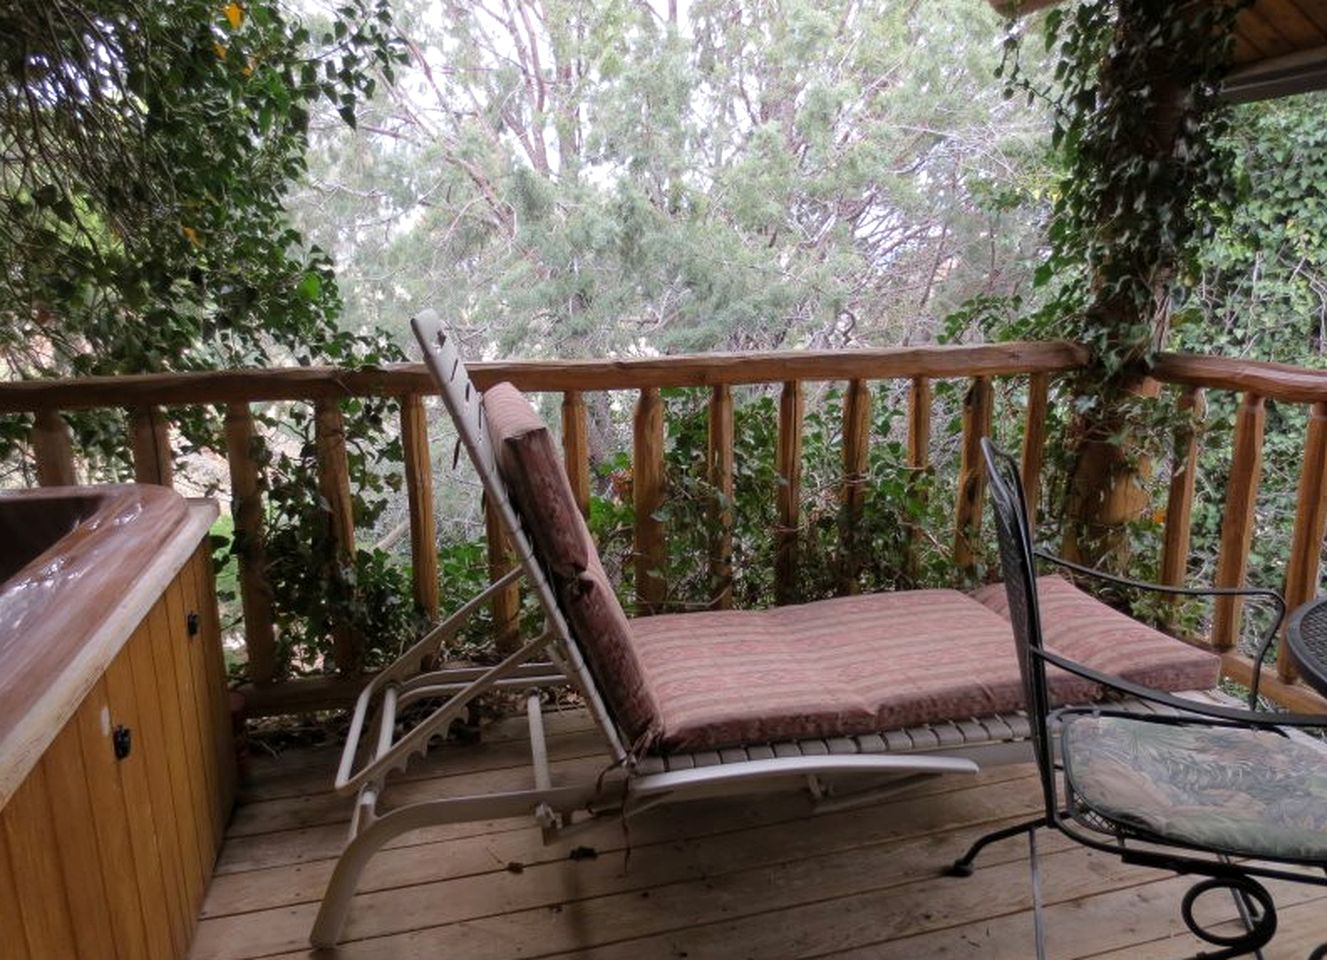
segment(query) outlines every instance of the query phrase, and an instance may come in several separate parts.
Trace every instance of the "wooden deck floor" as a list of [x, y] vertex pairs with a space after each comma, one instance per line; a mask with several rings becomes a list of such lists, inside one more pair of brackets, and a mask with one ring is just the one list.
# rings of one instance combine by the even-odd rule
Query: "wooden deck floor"
[[[938, 778], [867, 809], [807, 818], [806, 800], [792, 794], [740, 800], [700, 801], [645, 813], [629, 826], [610, 818], [546, 848], [529, 820], [501, 820], [442, 827], [407, 835], [377, 857], [366, 873], [337, 958], [409, 960], [536, 957], [655, 958], [971, 958], [1025, 960], [1033, 955], [1027, 844], [1015, 839], [989, 849], [972, 879], [939, 877], [939, 870], [980, 833], [1034, 814], [1040, 801], [1033, 768], [1013, 765], [970, 778]], [[192, 952], [194, 960], [325, 956], [307, 951], [305, 939], [345, 831], [349, 804], [329, 793], [334, 750], [300, 750], [257, 763], [229, 829]], [[1041, 833], [1040, 848], [1051, 957], [1146, 960], [1189, 956], [1199, 948], [1178, 917], [1185, 880], [1072, 847], [1061, 838]], [[400, 800], [528, 785], [527, 746], [513, 722], [494, 727], [481, 744], [444, 749], [395, 789]], [[1327, 937], [1327, 890], [1288, 884], [1274, 888], [1283, 923], [1267, 958], [1302, 958]], [[557, 772], [582, 775], [602, 769], [603, 755], [583, 713], [550, 715], [550, 748]], [[1234, 914], [1228, 901], [1212, 898], [1210, 909]]]

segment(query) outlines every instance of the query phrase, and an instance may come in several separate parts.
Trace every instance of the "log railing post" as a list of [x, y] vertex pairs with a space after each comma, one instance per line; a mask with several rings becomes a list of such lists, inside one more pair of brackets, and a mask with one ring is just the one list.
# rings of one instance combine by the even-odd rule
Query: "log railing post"
[[[350, 489], [348, 457], [346, 449], [344, 420], [338, 401], [324, 398], [315, 402], [315, 436], [320, 492], [326, 505], [328, 530], [331, 541], [331, 554], [327, 559], [329, 574], [337, 592], [346, 599], [352, 589], [345, 576], [345, 569], [354, 563], [355, 549], [353, 507]], [[334, 661], [338, 672], [347, 675], [358, 673], [362, 667], [363, 651], [361, 639], [352, 624], [338, 618], [332, 624]]]
[[659, 389], [651, 387], [641, 389], [633, 420], [633, 494], [634, 516], [635, 587], [639, 612], [645, 614], [660, 612], [666, 597], [666, 580], [667, 546], [663, 522], [654, 516], [665, 503], [664, 440], [664, 411]]
[[400, 398], [401, 430], [410, 527], [413, 593], [417, 606], [430, 621], [437, 621], [440, 610], [438, 558], [433, 498], [432, 467], [427, 428], [427, 419], [422, 395], [409, 394]]
[[975, 545], [979, 537], [986, 476], [980, 445], [981, 439], [990, 434], [993, 399], [991, 381], [985, 377], [977, 377], [972, 380], [963, 402], [962, 419], [962, 446], [955, 515], [956, 516], [953, 553], [955, 565], [964, 573], [974, 573], [977, 553]]
[[919, 578], [921, 546], [925, 535], [924, 523], [926, 490], [921, 481], [928, 469], [932, 410], [932, 393], [930, 381], [923, 377], [914, 377], [910, 385], [908, 403], [907, 465], [909, 469], [908, 486], [909, 498], [917, 506], [917, 515], [911, 523], [906, 559], [906, 575], [913, 583]]
[[[519, 617], [520, 611], [519, 585], [514, 583], [494, 594], [491, 604], [494, 640], [497, 652], [504, 655], [514, 652], [520, 645]], [[484, 496], [484, 505], [488, 564], [490, 581], [495, 582], [508, 573], [513, 567], [514, 560], [508, 544], [500, 516], [495, 506]]]
[[733, 603], [733, 573], [732, 552], [733, 548], [734, 438], [734, 414], [731, 390], [726, 384], [713, 387], [708, 412], [707, 481], [712, 491], [708, 512], [710, 521], [710, 572], [713, 594], [712, 606], [716, 609], [730, 609]]
[[[1299, 481], [1296, 516], [1284, 591], [1288, 610], [1292, 611], [1316, 595], [1323, 548], [1324, 537], [1327, 533], [1327, 402], [1319, 401], [1311, 405]], [[1286, 682], [1295, 678], [1294, 663], [1282, 643], [1277, 662], [1278, 675]]]
[[922, 480], [930, 464], [930, 404], [932, 394], [928, 377], [913, 377], [908, 389], [908, 497], [917, 508], [917, 514], [910, 523], [911, 529], [908, 538], [908, 556], [904, 559], [906, 576], [915, 583], [921, 571], [921, 543], [927, 537], [924, 523], [926, 512], [926, 488]]
[[1027, 406], [1025, 420], [1021, 462], [1021, 469], [1028, 520], [1034, 531], [1037, 525], [1038, 511], [1041, 485], [1040, 481], [1047, 437], [1047, 415], [1049, 396], [1049, 375], [1045, 373], [1034, 373], [1029, 377]]
[[563, 394], [562, 413], [564, 465], [574, 498], [583, 516], [588, 519], [590, 493], [588, 434], [588, 418], [583, 396], [580, 391], [568, 391]]
[[31, 440], [35, 459], [38, 484], [42, 486], [55, 486], [72, 485], [77, 482], [74, 469], [71, 437], [68, 425], [57, 410], [48, 408], [36, 411]]
[[1170, 474], [1168, 499], [1165, 514], [1163, 547], [1159, 578], [1164, 586], [1183, 586], [1186, 580], [1190, 543], [1192, 510], [1195, 493], [1199, 448], [1197, 425], [1204, 418], [1206, 407], [1205, 397], [1201, 388], [1188, 387], [1181, 394], [1177, 406], [1183, 417], [1174, 434], [1174, 451]]
[[[1236, 413], [1232, 462], [1221, 529], [1220, 546], [1215, 584], [1220, 587], [1243, 586], [1256, 517], [1256, 500], [1261, 472], [1265, 409], [1264, 397], [1246, 392]], [[1242, 606], [1237, 597], [1219, 597], [1215, 600], [1211, 641], [1214, 649], [1224, 651], [1232, 649], [1239, 638]]]
[[276, 678], [277, 670], [275, 638], [273, 620], [273, 594], [267, 579], [260, 468], [255, 449], [256, 439], [251, 412], [246, 403], [228, 405], [225, 418], [225, 435], [231, 485], [231, 509], [238, 562], [238, 577], [247, 655], [247, 671], [250, 681], [259, 687], [269, 684]]
[[843, 595], [858, 593], [860, 586], [858, 580], [861, 564], [857, 531], [865, 502], [867, 477], [869, 468], [869, 442], [871, 419], [871, 398], [869, 386], [865, 380], [855, 379], [850, 381], [844, 397], [843, 416], [843, 478], [840, 492], [841, 516], [837, 593]]
[[160, 407], [136, 407], [129, 412], [131, 443], [136, 482], [172, 487], [173, 466], [169, 435], [169, 424]]
[[798, 536], [800, 521], [800, 488], [802, 455], [803, 393], [800, 381], [788, 381], [783, 384], [780, 398], [778, 430], [775, 455], [778, 487], [776, 493], [777, 526], [775, 532], [774, 592], [776, 605], [784, 605], [795, 602], [797, 593], [798, 555]]

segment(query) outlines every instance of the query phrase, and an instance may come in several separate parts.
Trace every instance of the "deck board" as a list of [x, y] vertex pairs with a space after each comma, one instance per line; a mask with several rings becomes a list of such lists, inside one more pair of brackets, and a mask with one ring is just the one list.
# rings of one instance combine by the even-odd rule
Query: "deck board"
[[[436, 827], [399, 838], [368, 867], [353, 907], [339, 959], [592, 957], [598, 960], [773, 957], [1026, 958], [1033, 954], [1026, 843], [1014, 839], [988, 849], [972, 879], [943, 878], [938, 871], [984, 831], [1036, 814], [1040, 791], [1031, 765], [992, 768], [976, 777], [941, 777], [914, 785], [876, 806], [809, 817], [807, 799], [793, 793], [696, 802], [653, 810], [632, 821], [628, 832], [617, 818], [605, 818], [544, 847], [539, 830], [523, 818]], [[346, 827], [350, 804], [327, 791], [335, 758], [326, 748], [261, 762], [245, 787], [203, 909], [192, 960], [314, 957], [304, 942]], [[1039, 834], [1051, 956], [1065, 960], [1182, 957], [1199, 949], [1178, 918], [1185, 880], [1073, 846], [1062, 836]], [[449, 746], [408, 772], [398, 791], [411, 799], [472, 789], [527, 786], [530, 773], [513, 722], [496, 725], [481, 744]], [[1327, 891], [1284, 883], [1275, 889], [1283, 926], [1267, 958], [1302, 958], [1327, 935]], [[556, 718], [550, 744], [565, 775], [579, 774], [602, 762], [584, 722], [573, 713]], [[575, 847], [591, 847], [597, 856], [572, 860]]]

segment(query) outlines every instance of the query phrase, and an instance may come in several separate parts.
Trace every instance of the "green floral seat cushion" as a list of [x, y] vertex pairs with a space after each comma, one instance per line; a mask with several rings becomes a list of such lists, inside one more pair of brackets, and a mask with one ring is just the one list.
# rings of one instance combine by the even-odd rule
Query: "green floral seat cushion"
[[1235, 727], [1165, 724], [1136, 719], [1084, 715], [1068, 717], [1061, 738], [1066, 777], [1084, 807], [1117, 824], [1164, 840], [1237, 855], [1278, 859], [1327, 861], [1327, 752], [1274, 733]]

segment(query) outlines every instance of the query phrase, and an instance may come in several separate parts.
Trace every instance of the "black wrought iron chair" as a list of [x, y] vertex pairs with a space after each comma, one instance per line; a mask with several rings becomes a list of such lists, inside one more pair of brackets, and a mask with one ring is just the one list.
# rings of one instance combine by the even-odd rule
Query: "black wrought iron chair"
[[[1327, 885], [1327, 755], [1286, 728], [1327, 725], [1327, 717], [1261, 712], [1182, 699], [1091, 670], [1043, 648], [1034, 559], [1060, 560], [1034, 549], [1017, 465], [984, 439], [983, 450], [990, 476], [1002, 568], [1044, 800], [1044, 814], [1035, 820], [985, 835], [948, 869], [951, 875], [970, 876], [977, 853], [996, 840], [1028, 834], [1031, 856], [1037, 958], [1045, 956], [1034, 832], [1050, 826], [1083, 845], [1121, 857], [1123, 861], [1201, 877], [1181, 901], [1186, 927], [1218, 951], [1197, 955], [1207, 960], [1259, 953], [1276, 932], [1277, 920], [1273, 898], [1258, 878], [1273, 878]], [[1046, 679], [1047, 665], [1064, 669], [1114, 690], [1172, 708], [1176, 715], [1138, 717], [1102, 705], [1051, 710]], [[1224, 889], [1232, 893], [1245, 930], [1230, 934], [1203, 927], [1195, 918], [1194, 904], [1203, 894]], [[1279, 613], [1257, 652], [1263, 657], [1281, 619]], [[1230, 593], [1222, 590], [1172, 592]]]

